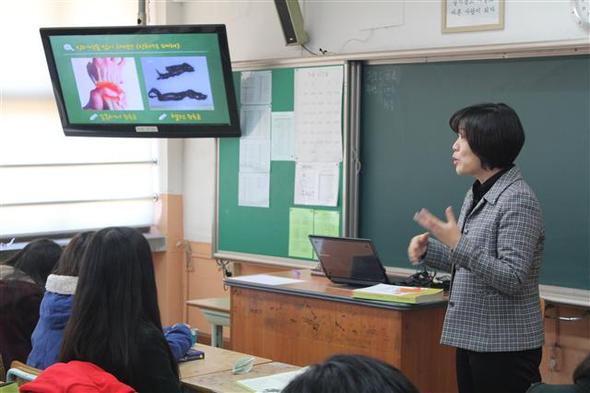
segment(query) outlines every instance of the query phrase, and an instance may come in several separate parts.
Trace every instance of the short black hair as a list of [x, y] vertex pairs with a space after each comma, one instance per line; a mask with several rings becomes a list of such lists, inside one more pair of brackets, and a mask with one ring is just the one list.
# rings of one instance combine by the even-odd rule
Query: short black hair
[[588, 354], [584, 360], [578, 365], [574, 371], [573, 375], [573, 379], [574, 383], [582, 383], [582, 380], [585, 380], [590, 379], [590, 354]]
[[[45, 288], [45, 284], [48, 276], [56, 264], [62, 252], [62, 248], [55, 242], [49, 239], [37, 239], [30, 242], [20, 251], [5, 262], [6, 265], [12, 266], [19, 271], [23, 272], [42, 288]], [[17, 278], [19, 272], [15, 272], [14, 278]]]
[[286, 386], [282, 393], [418, 393], [417, 388], [396, 368], [380, 360], [362, 355], [334, 355], [323, 363], [310, 366], [306, 371], [295, 378]]
[[520, 119], [514, 110], [504, 103], [484, 103], [466, 107], [457, 111], [450, 117], [449, 124], [452, 130], [457, 133], [464, 129], [464, 135], [472, 151], [480, 160], [484, 169], [506, 168], [512, 165], [524, 145], [525, 135]]

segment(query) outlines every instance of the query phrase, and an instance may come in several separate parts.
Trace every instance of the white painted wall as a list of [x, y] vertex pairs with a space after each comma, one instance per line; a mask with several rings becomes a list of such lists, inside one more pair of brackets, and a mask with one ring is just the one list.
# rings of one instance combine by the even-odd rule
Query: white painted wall
[[[590, 39], [588, 31], [577, 25], [570, 11], [570, 0], [506, 0], [504, 30], [480, 32], [441, 34], [441, 4], [440, 0], [342, 1], [299, 0], [302, 9], [306, 30], [310, 36], [307, 46], [316, 53], [320, 48], [328, 50], [328, 54], [344, 54], [413, 49], [530, 42]], [[291, 58], [312, 56], [304, 50], [297, 47], [286, 47], [273, 0], [192, 0], [188, 1], [168, 0], [166, 20], [169, 24], [180, 23], [189, 24], [222, 23], [227, 26], [231, 57], [233, 61], [242, 61], [272, 58]], [[184, 190], [184, 232], [187, 240], [211, 242], [214, 205], [215, 150], [212, 140], [185, 140], [183, 172]], [[391, 27], [381, 27], [388, 22], [387, 14], [391, 14]]]
[[184, 233], [185, 238], [193, 241], [212, 242], [212, 227], [214, 215], [215, 165], [215, 140], [211, 138], [201, 139], [184, 139], [184, 155], [183, 178], [184, 191], [183, 196], [183, 211]]
[[[588, 32], [578, 26], [570, 12], [570, 0], [506, 0], [505, 13], [505, 29], [496, 31], [441, 34], [441, 0], [435, 0], [347, 0], [299, 0], [303, 15], [306, 30], [311, 38], [307, 46], [315, 52], [320, 48], [327, 49], [330, 54], [337, 54], [438, 47], [578, 39], [588, 38]], [[227, 27], [232, 61], [312, 56], [300, 48], [285, 47], [282, 32], [273, 0], [191, 0], [186, 2], [178, 1], [173, 2], [181, 9], [181, 22], [194, 24], [211, 23], [224, 23]], [[383, 28], [384, 20], [383, 14], [391, 13], [391, 26]]]

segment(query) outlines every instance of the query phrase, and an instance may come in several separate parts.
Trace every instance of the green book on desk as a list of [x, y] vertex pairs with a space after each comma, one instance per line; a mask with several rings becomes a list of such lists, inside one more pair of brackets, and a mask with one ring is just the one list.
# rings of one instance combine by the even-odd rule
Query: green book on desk
[[353, 290], [352, 298], [357, 298], [384, 301], [414, 304], [439, 301], [444, 299], [443, 289], [437, 288], [409, 287], [384, 284], [379, 284], [365, 288], [361, 288]]

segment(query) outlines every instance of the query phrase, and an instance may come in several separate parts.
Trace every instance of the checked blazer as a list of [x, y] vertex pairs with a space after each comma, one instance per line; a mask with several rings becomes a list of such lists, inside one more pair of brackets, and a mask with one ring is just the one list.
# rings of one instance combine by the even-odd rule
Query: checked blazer
[[496, 181], [468, 215], [473, 199], [472, 189], [467, 192], [458, 221], [463, 235], [453, 251], [436, 239], [430, 238], [423, 262], [430, 266], [449, 272], [456, 268], [443, 327], [441, 343], [447, 345], [478, 352], [520, 351], [538, 348], [543, 345], [543, 326], [539, 294], [539, 278], [544, 242], [544, 229], [540, 205], [533, 191], [523, 179], [518, 167], [512, 167]]

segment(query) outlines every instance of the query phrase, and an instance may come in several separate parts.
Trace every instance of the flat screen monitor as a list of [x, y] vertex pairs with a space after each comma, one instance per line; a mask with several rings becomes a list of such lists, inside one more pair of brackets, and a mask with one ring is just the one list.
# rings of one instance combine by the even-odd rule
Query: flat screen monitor
[[225, 25], [171, 25], [161, 26], [59, 28], [41, 28], [40, 32], [64, 132], [68, 136], [142, 137], [240, 137], [240, 129]]

